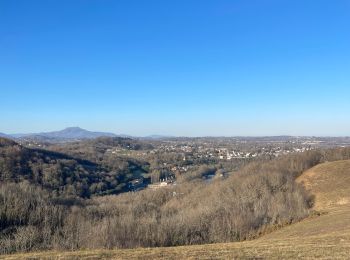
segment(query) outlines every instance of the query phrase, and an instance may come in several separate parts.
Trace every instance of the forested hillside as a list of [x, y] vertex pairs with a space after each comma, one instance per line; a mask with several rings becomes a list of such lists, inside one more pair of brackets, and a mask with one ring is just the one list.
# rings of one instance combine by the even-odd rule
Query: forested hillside
[[13, 141], [4, 138], [0, 138], [0, 180], [3, 182], [9, 181], [18, 182], [25, 180], [32, 184], [42, 188], [57, 196], [80, 197], [87, 198], [94, 194], [115, 194], [124, 191], [128, 191], [128, 183], [133, 180], [138, 178], [145, 172], [146, 164], [138, 162], [137, 160], [129, 160], [125, 158], [118, 160], [114, 160], [114, 164], [102, 163], [98, 163], [98, 160], [92, 161], [61, 153], [47, 150], [26, 148]]

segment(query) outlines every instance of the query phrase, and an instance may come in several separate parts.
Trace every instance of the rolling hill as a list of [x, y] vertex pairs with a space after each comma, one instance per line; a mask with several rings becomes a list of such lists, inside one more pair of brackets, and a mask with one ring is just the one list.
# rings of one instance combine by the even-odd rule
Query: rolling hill
[[114, 158], [112, 165], [92, 161], [62, 152], [27, 148], [12, 140], [0, 137], [0, 182], [15, 182], [28, 181], [34, 185], [42, 187], [51, 192], [55, 192], [62, 195], [78, 197], [88, 197], [92, 195], [116, 194], [125, 191], [129, 191], [128, 184], [131, 181], [139, 177], [139, 175], [145, 172], [142, 166], [138, 161], [125, 158]]
[[350, 160], [344, 160], [346, 161], [329, 162], [318, 165], [311, 169], [307, 171], [301, 176], [296, 180], [301, 183], [311, 192], [316, 196], [314, 209], [319, 210], [327, 210], [336, 207], [344, 205], [348, 205], [350, 202]]
[[161, 248], [144, 248], [121, 250], [92, 250], [72, 252], [48, 252], [12, 255], [6, 258], [11, 259], [39, 258], [43, 259], [60, 258], [76, 259], [74, 258], [105, 259], [248, 259], [326, 259], [348, 259], [350, 254], [350, 160], [320, 164], [305, 172], [296, 180], [305, 186], [315, 197], [314, 214], [301, 222], [282, 228], [251, 241], [192, 246], [188, 246]]
[[6, 138], [10, 138], [10, 136], [6, 135], [8, 134], [0, 133], [0, 137]]

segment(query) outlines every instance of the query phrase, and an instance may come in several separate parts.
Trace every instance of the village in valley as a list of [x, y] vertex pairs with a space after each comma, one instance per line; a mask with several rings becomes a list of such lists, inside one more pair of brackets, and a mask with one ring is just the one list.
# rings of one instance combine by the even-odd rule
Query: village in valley
[[350, 138], [326, 137], [297, 137], [287, 136], [265, 137], [159, 137], [155, 138], [125, 137], [104, 137], [93, 140], [79, 139], [69, 140], [45, 139], [35, 136], [18, 138], [17, 140], [21, 145], [31, 148], [65, 151], [71, 147], [80, 147], [85, 152], [86, 147], [97, 151], [105, 160], [112, 160], [119, 158], [137, 160], [149, 164], [146, 174], [142, 174], [128, 182], [127, 186], [129, 191], [138, 191], [147, 188], [156, 189], [172, 185], [177, 185], [179, 178], [189, 175], [199, 169], [203, 164], [221, 170], [216, 172], [210, 171], [203, 173], [202, 178], [209, 181], [214, 178], [223, 178], [247, 164], [254, 161], [270, 160], [291, 154], [302, 153], [320, 148], [342, 147], [350, 145]]

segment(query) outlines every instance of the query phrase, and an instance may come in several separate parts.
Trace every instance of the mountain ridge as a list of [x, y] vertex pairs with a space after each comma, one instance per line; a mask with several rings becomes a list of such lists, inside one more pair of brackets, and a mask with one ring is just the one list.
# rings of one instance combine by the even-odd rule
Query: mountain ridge
[[0, 131], [0, 137], [7, 138], [11, 138], [11, 136], [4, 133], [1, 133]]
[[24, 138], [45, 139], [61, 139], [66, 140], [87, 139], [91, 139], [101, 137], [117, 137], [117, 135], [113, 133], [105, 132], [99, 132], [89, 131], [85, 129], [78, 127], [68, 127], [64, 129], [57, 131], [45, 132], [26, 134], [16, 134], [12, 135], [13, 137], [18, 138]]

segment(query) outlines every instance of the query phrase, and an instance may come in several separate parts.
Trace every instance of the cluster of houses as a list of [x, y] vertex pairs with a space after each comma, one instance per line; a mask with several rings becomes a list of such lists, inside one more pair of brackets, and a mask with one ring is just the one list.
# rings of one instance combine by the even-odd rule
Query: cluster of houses
[[159, 183], [156, 183], [148, 185], [148, 188], [152, 189], [156, 189], [169, 186], [174, 185], [176, 185], [176, 180], [173, 178], [163, 178], [165, 179], [161, 179]]

